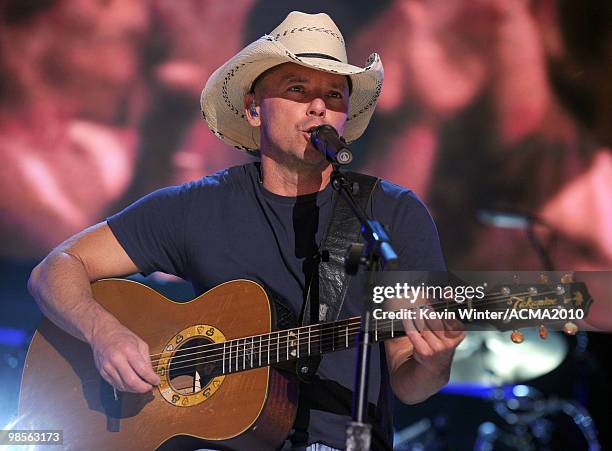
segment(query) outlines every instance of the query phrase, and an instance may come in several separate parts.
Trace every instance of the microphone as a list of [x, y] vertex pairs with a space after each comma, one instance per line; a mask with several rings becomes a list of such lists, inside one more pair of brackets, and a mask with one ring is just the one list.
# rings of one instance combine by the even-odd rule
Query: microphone
[[335, 128], [326, 124], [316, 127], [312, 127], [309, 131], [311, 135], [310, 140], [314, 147], [324, 154], [326, 158], [330, 163], [338, 165], [345, 165], [351, 163], [353, 156], [351, 152], [343, 138], [339, 136]]

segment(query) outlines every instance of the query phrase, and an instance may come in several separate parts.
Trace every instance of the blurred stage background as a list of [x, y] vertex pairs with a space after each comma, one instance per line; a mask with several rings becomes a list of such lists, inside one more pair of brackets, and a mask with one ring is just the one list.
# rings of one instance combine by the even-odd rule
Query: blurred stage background
[[[534, 270], [545, 269], [612, 270], [612, 42], [611, 5], [604, 0], [486, 0], [302, 1], [286, 2], [243, 0], [228, 2], [197, 0], [0, 0], [0, 421], [6, 425], [16, 413], [20, 376], [28, 343], [41, 314], [25, 288], [30, 269], [59, 242], [157, 188], [190, 180], [250, 159], [216, 139], [200, 118], [198, 96], [209, 74], [244, 45], [271, 30], [292, 10], [329, 13], [343, 31], [352, 63], [361, 64], [372, 51], [379, 52], [385, 67], [385, 83], [371, 127], [353, 147], [357, 158], [352, 168], [378, 175], [413, 189], [427, 204], [436, 220], [449, 269]], [[558, 337], [556, 351], [534, 345], [523, 352], [528, 359], [557, 351], [557, 363], [525, 377], [521, 360], [493, 350], [497, 336], [474, 346], [493, 354], [490, 372], [506, 364], [519, 369], [495, 382], [506, 383], [505, 400], [497, 403], [490, 376], [473, 377], [468, 391], [463, 384], [451, 383], [446, 391], [417, 406], [397, 406], [396, 429], [404, 432], [405, 449], [525, 449], [526, 443], [513, 441], [520, 434], [534, 438], [534, 449], [587, 449], [586, 441], [567, 415], [551, 414], [523, 429], [500, 413], [504, 408], [530, 411], [529, 398], [551, 401], [556, 397], [578, 403], [593, 416], [602, 445], [611, 445], [610, 335], [590, 332], [571, 338]], [[595, 299], [590, 322], [601, 330], [612, 330], [610, 285], [590, 288]], [[184, 285], [158, 278], [167, 291], [187, 297]]]

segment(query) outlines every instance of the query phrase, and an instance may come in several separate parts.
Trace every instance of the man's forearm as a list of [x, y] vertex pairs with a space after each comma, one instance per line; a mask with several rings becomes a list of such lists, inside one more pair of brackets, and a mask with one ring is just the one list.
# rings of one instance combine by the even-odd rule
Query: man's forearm
[[438, 374], [434, 374], [417, 362], [414, 358], [410, 358], [400, 365], [390, 377], [394, 393], [403, 403], [410, 404], [415, 404], [423, 401], [440, 390], [448, 381], [450, 370], [442, 372]]
[[93, 299], [90, 283], [85, 267], [78, 259], [67, 253], [60, 251], [54, 251], [37, 266], [33, 271], [28, 282], [28, 290], [35, 299], [42, 312], [59, 327], [79, 339], [90, 342], [96, 328], [102, 325], [118, 321]]

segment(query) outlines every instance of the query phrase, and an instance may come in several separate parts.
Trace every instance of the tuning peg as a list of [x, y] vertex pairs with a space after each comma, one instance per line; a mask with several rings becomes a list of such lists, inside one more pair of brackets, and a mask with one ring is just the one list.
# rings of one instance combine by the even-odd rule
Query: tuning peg
[[566, 322], [562, 329], [564, 333], [568, 335], [572, 335], [572, 336], [576, 334], [578, 330], [578, 326], [575, 323], [571, 322]]
[[573, 283], [574, 281], [574, 275], [571, 273], [565, 273], [561, 278], [561, 282], [565, 284]]
[[524, 334], [519, 330], [513, 330], [511, 335], [511, 339], [513, 343], [518, 344], [522, 343], [524, 340]]
[[538, 330], [539, 336], [541, 339], [545, 339], [548, 338], [548, 332], [547, 328], [543, 325], [540, 325]]
[[542, 284], [547, 284], [549, 283], [549, 279], [548, 275], [544, 274], [545, 273], [540, 273], [538, 277], [538, 282]]

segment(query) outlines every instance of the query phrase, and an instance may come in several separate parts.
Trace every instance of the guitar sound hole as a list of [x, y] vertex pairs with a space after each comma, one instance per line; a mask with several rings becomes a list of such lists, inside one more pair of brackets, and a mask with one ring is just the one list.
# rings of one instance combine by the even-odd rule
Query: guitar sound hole
[[209, 359], [204, 357], [208, 354], [205, 351], [207, 345], [214, 342], [205, 338], [198, 337], [185, 341], [176, 351], [170, 362], [170, 370], [169, 374], [170, 384], [176, 392], [183, 394], [190, 394], [199, 392], [207, 385], [214, 376], [212, 373], [215, 367], [214, 363], [205, 363]]

